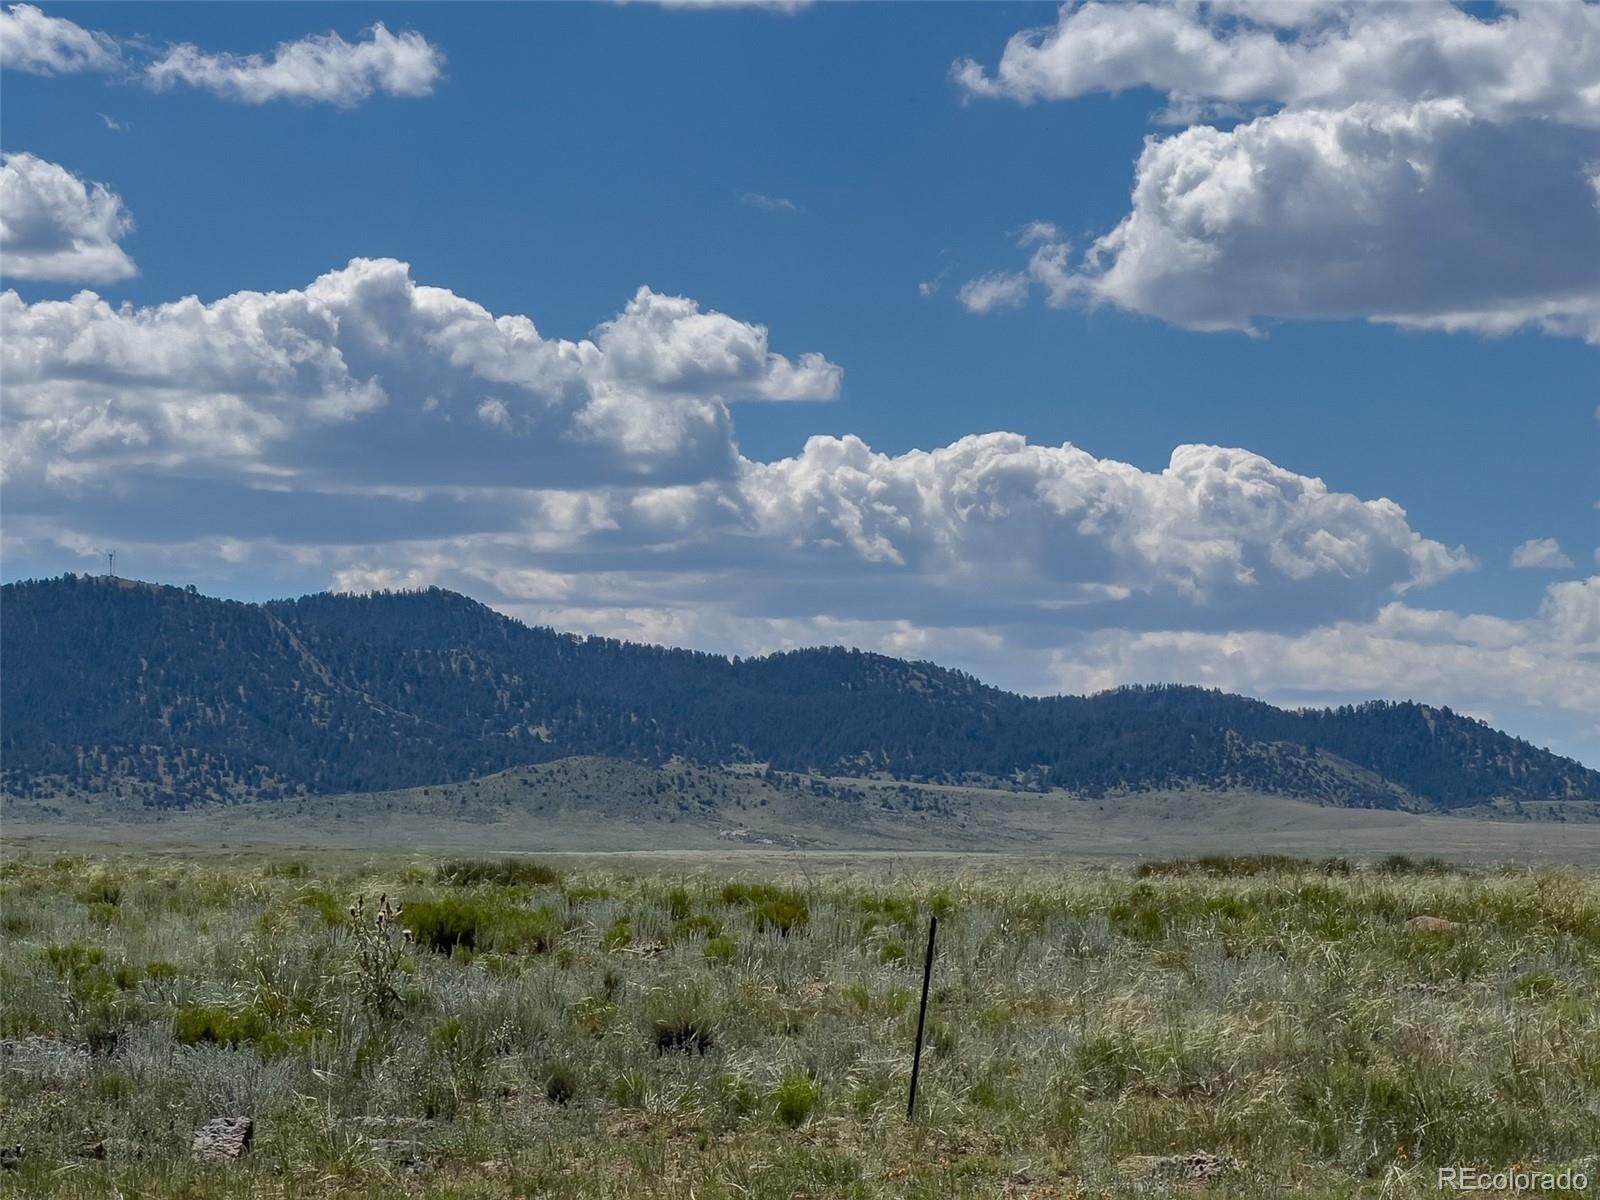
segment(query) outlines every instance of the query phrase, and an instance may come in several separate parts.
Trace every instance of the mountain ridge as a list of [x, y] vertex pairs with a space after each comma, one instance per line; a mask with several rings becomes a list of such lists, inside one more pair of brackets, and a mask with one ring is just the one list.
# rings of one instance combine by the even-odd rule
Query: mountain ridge
[[741, 658], [530, 628], [465, 596], [439, 589], [354, 595], [325, 593], [260, 604], [210, 598], [188, 588], [70, 574], [0, 588], [0, 771], [7, 794], [27, 798], [62, 790], [119, 795], [145, 807], [362, 792], [447, 783], [577, 755], [600, 755], [653, 766], [676, 759], [708, 766], [759, 764], [770, 770], [1063, 790], [1087, 796], [1171, 788], [1246, 789], [1350, 806], [1441, 810], [1548, 800], [1600, 801], [1600, 774], [1443, 707], [1383, 700], [1332, 709], [1282, 710], [1258, 700], [1180, 685], [1133, 686], [1091, 696], [1025, 697], [938, 665], [829, 646]]

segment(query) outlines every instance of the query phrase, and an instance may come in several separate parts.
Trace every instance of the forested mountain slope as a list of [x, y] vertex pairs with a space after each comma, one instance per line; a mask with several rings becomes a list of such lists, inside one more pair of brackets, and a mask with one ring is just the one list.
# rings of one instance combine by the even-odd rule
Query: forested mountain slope
[[1090, 795], [1159, 788], [1245, 788], [1343, 804], [1453, 808], [1497, 800], [1600, 800], [1600, 774], [1445, 709], [1404, 702], [1290, 712], [1242, 697], [1189, 687], [1127, 688], [1090, 697], [1031, 698], [1013, 695], [936, 665], [829, 647], [741, 659], [531, 629], [461, 595], [441, 590], [356, 596], [323, 594], [260, 605], [214, 599], [181, 589], [103, 577], [68, 577], [6, 585], [0, 592], [0, 744], [6, 791], [31, 797], [61, 789], [117, 791], [149, 805], [386, 789], [460, 780], [514, 766], [582, 754], [654, 764], [676, 757], [703, 764], [764, 763], [776, 770], [885, 775], [925, 781], [1002, 780], [1024, 787], [1059, 787]]

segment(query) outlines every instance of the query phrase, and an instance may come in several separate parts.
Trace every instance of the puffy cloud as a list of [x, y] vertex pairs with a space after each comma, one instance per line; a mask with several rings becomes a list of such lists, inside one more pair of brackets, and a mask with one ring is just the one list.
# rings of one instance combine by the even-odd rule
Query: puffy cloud
[[1555, 538], [1539, 538], [1525, 541], [1513, 550], [1510, 561], [1511, 566], [1515, 568], [1550, 569], [1564, 569], [1573, 566], [1572, 560], [1564, 553]]
[[845, 594], [826, 611], [953, 624], [961, 611], [983, 614], [978, 619], [1079, 626], [1105, 620], [1144, 624], [1181, 612], [1185, 624], [1220, 620], [1307, 623], [1319, 615], [1371, 611], [1386, 595], [1435, 581], [1472, 565], [1466, 553], [1424, 538], [1409, 527], [1403, 508], [1387, 500], [1364, 501], [1243, 450], [1180, 445], [1160, 473], [1097, 457], [1073, 446], [1033, 446], [1017, 434], [996, 433], [966, 437], [947, 447], [892, 456], [875, 453], [857, 438], [812, 438], [797, 458], [745, 465], [739, 496], [744, 528], [807, 558], [812, 581], [785, 584], [790, 599], [839, 587], [838, 575], [849, 576]]
[[194, 297], [150, 308], [114, 307], [90, 291], [63, 302], [24, 303], [14, 292], [0, 293], [6, 395], [3, 464], [11, 489], [122, 480], [130, 473], [290, 481], [558, 486], [627, 480], [697, 479], [733, 473], [736, 461], [726, 403], [741, 400], [827, 400], [839, 392], [840, 369], [815, 354], [793, 361], [768, 351], [765, 329], [641, 288], [622, 313], [581, 342], [545, 338], [525, 315], [499, 316], [447, 290], [416, 285], [404, 262], [357, 259], [296, 292], [240, 292], [206, 304]]
[[955, 64], [955, 77], [971, 94], [1020, 100], [1063, 99], [1146, 86], [1169, 95], [1237, 103], [1271, 103], [1303, 108], [1340, 108], [1357, 103], [1404, 104], [1423, 98], [1461, 98], [1474, 113], [1489, 119], [1551, 118], [1564, 123], [1600, 128], [1600, 7], [1579, 2], [1508, 4], [1494, 19], [1482, 20], [1451, 3], [1422, 1], [1406, 3], [1293, 4], [1067, 4], [1053, 27], [1019, 33], [1009, 40], [993, 76], [969, 58]]
[[595, 339], [611, 370], [673, 393], [695, 392], [739, 381], [745, 398], [778, 401], [832, 400], [837, 397], [843, 372], [817, 353], [805, 353], [796, 364], [769, 351], [766, 327], [744, 323], [720, 313], [703, 313], [692, 299], [659, 295], [642, 286], [620, 316], [599, 326]]
[[1189, 120], [1247, 103], [1277, 108], [1226, 128], [1198, 123], [1172, 136], [1148, 138], [1136, 165], [1130, 213], [1075, 261], [1059, 238], [1041, 243], [1023, 270], [1005, 274], [1010, 292], [1036, 284], [1053, 306], [1108, 303], [1189, 328], [1249, 330], [1255, 318], [1362, 318], [1413, 327], [1500, 334], [1527, 327], [1600, 343], [1600, 69], [1600, 5], [1551, 3], [1511, 9], [1486, 22], [1448, 4], [1325, 6], [1312, 10], [1251, 3], [1167, 6], [1090, 4], [1063, 8], [1057, 26], [1012, 38], [993, 76], [967, 61], [956, 72], [971, 93], [1032, 100], [1151, 85]]
[[[429, 96], [443, 71], [444, 53], [417, 31], [391, 33], [381, 21], [352, 43], [333, 31], [279, 44], [271, 56], [206, 51], [187, 43], [168, 46], [151, 54], [140, 42], [128, 42], [127, 49], [145, 83], [158, 91], [185, 84], [226, 98], [255, 105], [281, 99], [352, 106], [377, 93], [403, 97]], [[114, 72], [124, 67], [124, 46], [107, 34], [83, 28], [63, 18], [48, 17], [33, 5], [17, 4], [0, 10], [0, 67], [46, 75], [85, 71]], [[106, 117], [113, 130], [122, 127]]]
[[1540, 614], [1564, 642], [1583, 649], [1591, 658], [1600, 654], [1600, 576], [1549, 585]]
[[135, 263], [117, 243], [134, 225], [118, 196], [100, 183], [89, 184], [65, 168], [27, 153], [13, 153], [0, 157], [0, 274], [21, 279], [106, 283], [136, 275]]
[[28, 4], [15, 4], [0, 9], [0, 68], [46, 75], [115, 70], [120, 62], [120, 52], [116, 42], [105, 34], [84, 29], [67, 19], [47, 16], [38, 7]]
[[1380, 321], [1497, 333], [1531, 323], [1600, 340], [1600, 214], [1591, 182], [1569, 159], [1579, 154], [1579, 141], [1568, 129], [1535, 123], [1493, 127], [1476, 119], [1456, 101], [1433, 101], [1399, 109], [1359, 105], [1340, 111], [1291, 111], [1242, 124], [1227, 133], [1205, 125], [1147, 143], [1137, 166], [1131, 213], [1091, 247], [1072, 288], [1050, 294], [1057, 304], [1081, 295], [1198, 329], [1247, 329], [1256, 315], [1302, 318], [1368, 317]]
[[[1046, 238], [1036, 244], [1024, 269], [1016, 272], [996, 272], [967, 281], [958, 292], [958, 299], [969, 312], [984, 313], [1000, 307], [1017, 307], [1025, 303], [1034, 287], [1040, 286], [1048, 303], [1055, 307], [1065, 307], [1086, 291], [1083, 280], [1075, 274], [1070, 262], [1071, 247], [1067, 242], [1050, 240]], [[1054, 228], [1037, 222], [1047, 231]]]
[[365, 39], [349, 42], [332, 32], [280, 44], [270, 59], [258, 54], [210, 53], [189, 44], [175, 45], [144, 69], [147, 82], [158, 90], [184, 83], [229, 99], [255, 104], [281, 99], [351, 106], [379, 92], [395, 97], [429, 96], [443, 69], [443, 53], [418, 32], [391, 33], [380, 21], [369, 30]]
[[1071, 247], [1057, 227], [1050, 222], [1036, 220], [1026, 225], [1013, 239], [1019, 248], [1033, 248], [1026, 269], [1018, 272], [996, 272], [967, 281], [958, 291], [958, 300], [969, 312], [984, 313], [1003, 307], [1017, 307], [1026, 302], [1032, 286], [1040, 285], [1052, 304], [1063, 305], [1078, 288], [1070, 264]]

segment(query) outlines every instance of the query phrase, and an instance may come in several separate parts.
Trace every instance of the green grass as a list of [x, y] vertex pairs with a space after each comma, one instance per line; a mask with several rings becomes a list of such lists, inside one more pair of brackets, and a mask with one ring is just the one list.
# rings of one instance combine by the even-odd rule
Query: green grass
[[502, 886], [526, 885], [547, 887], [559, 883], [560, 874], [549, 866], [521, 858], [506, 857], [499, 860], [469, 859], [452, 859], [439, 864], [435, 872], [436, 881], [460, 887], [468, 887], [480, 884], [494, 884]]
[[[1167, 860], [1151, 860], [1140, 863], [1135, 872], [1139, 878], [1196, 874], [1218, 877], [1243, 877], [1306, 869], [1308, 864], [1289, 856], [1276, 854], [1254, 854], [1250, 855], [1209, 855]], [[1324, 874], [1349, 875], [1352, 866], [1344, 857], [1333, 857], [1321, 861], [1317, 866]], [[1404, 856], [1394, 855], [1385, 859], [1379, 868], [1394, 873], [1405, 873], [1412, 869], [1412, 861]]]
[[[1580, 1167], [1600, 1179], [1600, 878], [1576, 872], [1459, 871], [1431, 860], [1361, 864], [1247, 856], [1161, 862], [1148, 870], [723, 877], [588, 869], [557, 872], [523, 860], [323, 866], [311, 858], [216, 865], [129, 853], [113, 857], [14, 858], [0, 865], [0, 1145], [25, 1147], [21, 1168], [0, 1172], [0, 1194], [34, 1197], [575, 1197], [820, 1198], [1104, 1197], [1172, 1194], [1145, 1157], [1206, 1151], [1240, 1164], [1187, 1196], [1346, 1200], [1434, 1197], [1438, 1165]], [[386, 894], [402, 903], [406, 942], [385, 1014], [366, 1004], [350, 903]], [[255, 1149], [236, 1167], [200, 1166], [187, 1152], [193, 1129], [220, 1114], [255, 1118]], [[927, 919], [939, 915], [940, 937], [915, 1125], [903, 1117]], [[1409, 931], [1417, 914], [1456, 921], [1453, 933]]]

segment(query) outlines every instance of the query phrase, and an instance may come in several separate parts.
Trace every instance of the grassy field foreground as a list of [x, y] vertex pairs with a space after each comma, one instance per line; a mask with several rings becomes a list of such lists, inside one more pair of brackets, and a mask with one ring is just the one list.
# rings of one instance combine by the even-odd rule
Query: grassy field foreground
[[[1435, 1196], [1438, 1165], [1600, 1168], [1600, 882], [1593, 874], [1374, 869], [1261, 860], [1098, 872], [752, 877], [555, 869], [528, 862], [376, 860], [365, 866], [242, 859], [222, 864], [127, 856], [13, 857], [0, 867], [1, 1144], [23, 1148], [0, 1172], [0, 1191], [22, 1196], [357, 1196], [750, 1197]], [[940, 937], [918, 1121], [904, 1114], [925, 928], [938, 914]], [[253, 1117], [254, 1146], [238, 1163], [195, 1162], [190, 1138], [208, 1118]], [[1432, 932], [1406, 924], [1421, 915], [1456, 923]], [[390, 920], [380, 895], [404, 907]]]

